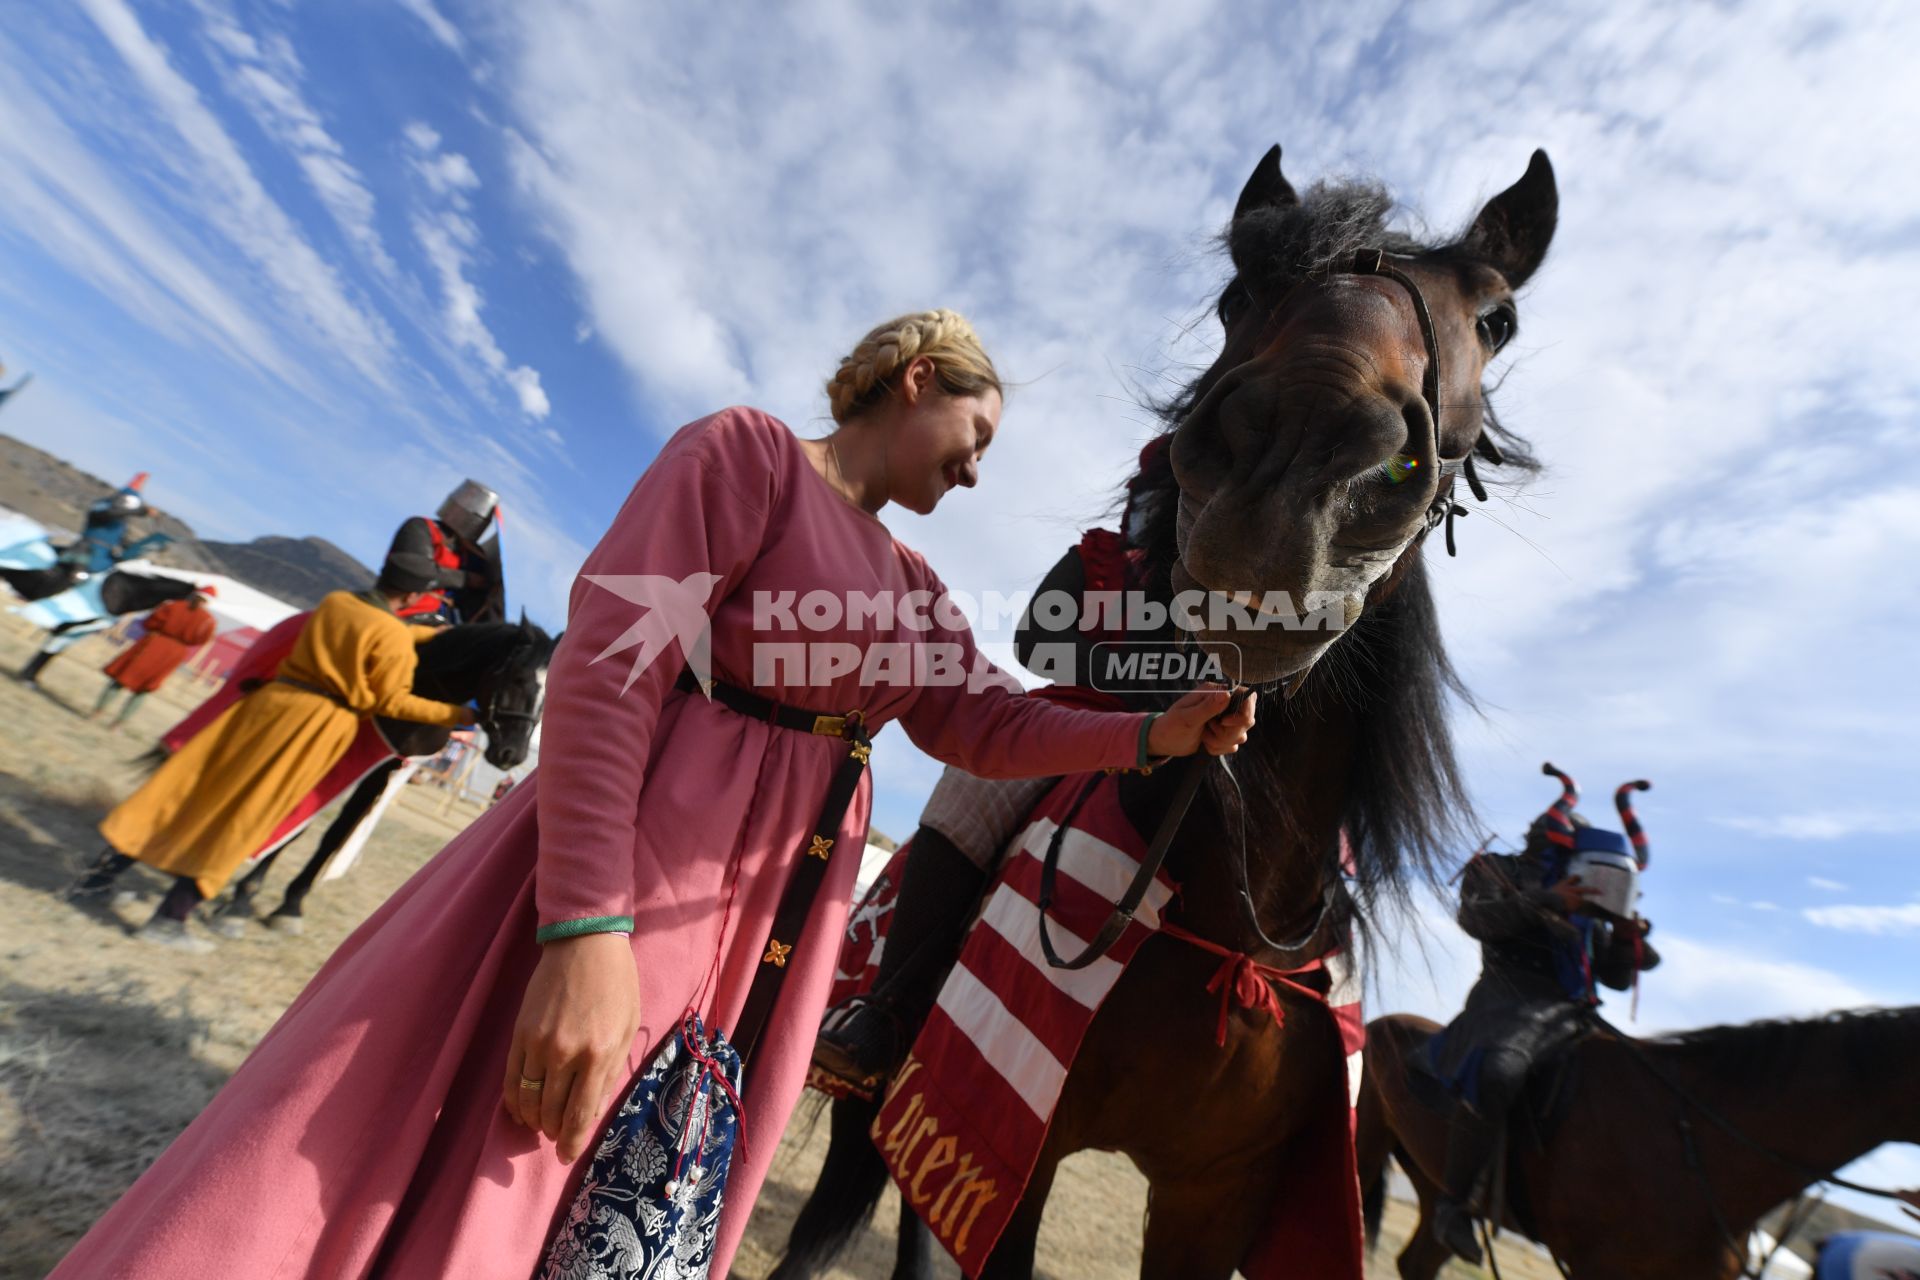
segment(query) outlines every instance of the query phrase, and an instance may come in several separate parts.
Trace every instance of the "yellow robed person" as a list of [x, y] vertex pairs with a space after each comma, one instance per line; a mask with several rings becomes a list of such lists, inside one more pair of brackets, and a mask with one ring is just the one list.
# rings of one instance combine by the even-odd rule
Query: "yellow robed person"
[[395, 613], [441, 585], [431, 558], [395, 550], [385, 559], [378, 582], [365, 592], [332, 592], [313, 612], [273, 681], [244, 697], [167, 761], [142, 787], [108, 814], [98, 827], [108, 846], [90, 872], [67, 892], [73, 901], [111, 898], [114, 879], [135, 861], [176, 875], [175, 885], [139, 936], [196, 952], [213, 946], [184, 927], [194, 905], [218, 893], [235, 870], [347, 751], [363, 718], [375, 715], [449, 727], [473, 724], [469, 708], [417, 697], [410, 692], [416, 667], [415, 646], [438, 629], [407, 624]]

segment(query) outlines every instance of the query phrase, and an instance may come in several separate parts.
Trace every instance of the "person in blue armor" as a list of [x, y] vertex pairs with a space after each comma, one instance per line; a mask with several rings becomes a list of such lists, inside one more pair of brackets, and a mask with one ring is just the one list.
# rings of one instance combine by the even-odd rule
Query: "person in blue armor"
[[1462, 871], [1457, 922], [1482, 948], [1482, 971], [1459, 1014], [1414, 1064], [1436, 1076], [1455, 1097], [1441, 1197], [1434, 1215], [1435, 1234], [1457, 1256], [1478, 1265], [1482, 1260], [1472, 1205], [1477, 1187], [1497, 1154], [1502, 1125], [1534, 1066], [1590, 1028], [1602, 986], [1624, 991], [1661, 960], [1647, 939], [1652, 925], [1636, 913], [1637, 869], [1645, 860], [1646, 842], [1626, 796], [1644, 783], [1621, 786], [1615, 797], [1629, 834], [1601, 830], [1573, 812], [1579, 793], [1572, 779], [1547, 764], [1542, 771], [1562, 779], [1563, 795], [1531, 826], [1522, 852], [1510, 855], [1481, 852]]
[[165, 532], [153, 531], [137, 539], [132, 538], [129, 521], [153, 514], [140, 493], [148, 474], [143, 471], [117, 492], [92, 503], [86, 512], [83, 529], [78, 540], [57, 551], [56, 563], [75, 569], [75, 578], [108, 572], [119, 563], [165, 546], [174, 540]]

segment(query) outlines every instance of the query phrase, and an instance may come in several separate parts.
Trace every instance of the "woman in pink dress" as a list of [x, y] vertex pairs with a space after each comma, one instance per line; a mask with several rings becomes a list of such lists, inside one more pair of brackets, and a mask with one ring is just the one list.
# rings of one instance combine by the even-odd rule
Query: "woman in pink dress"
[[[895, 540], [874, 513], [890, 501], [926, 514], [954, 487], [970, 487], [999, 423], [1001, 385], [970, 327], [952, 311], [903, 316], [869, 333], [827, 385], [837, 430], [808, 442], [757, 409], [731, 408], [682, 428], [648, 468], [573, 585], [567, 629], [549, 672], [541, 766], [420, 871], [345, 941], [211, 1104], [61, 1263], [58, 1280], [343, 1277], [529, 1277], [581, 1176], [594, 1137], [625, 1088], [690, 1010], [723, 1029], [738, 1020], [789, 872], [804, 854], [845, 742], [754, 719], [680, 686], [682, 671], [709, 662], [713, 679], [825, 715], [860, 709], [872, 731], [896, 718], [922, 750], [984, 776], [1026, 776], [1134, 765], [1144, 757], [1234, 750], [1252, 723], [1252, 703], [1225, 717], [1226, 692], [1192, 693], [1161, 716], [1076, 711], [1028, 697], [978, 658], [964, 621], [936, 605], [944, 588], [920, 556]], [[711, 1274], [724, 1276], [803, 1080], [867, 826], [871, 794], [863, 776], [743, 1083], [746, 1149], [732, 1164]], [[881, 598], [893, 609], [829, 607]], [[694, 642], [703, 611], [711, 640]]]

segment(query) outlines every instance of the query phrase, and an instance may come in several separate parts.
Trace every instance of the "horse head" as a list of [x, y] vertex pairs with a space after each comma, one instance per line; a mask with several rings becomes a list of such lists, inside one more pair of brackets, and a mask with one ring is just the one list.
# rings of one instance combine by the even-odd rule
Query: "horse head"
[[1175, 553], [1169, 566], [1171, 590], [1205, 603], [1194, 639], [1216, 655], [1237, 644], [1241, 679], [1254, 684], [1297, 680], [1396, 583], [1412, 551], [1439, 520], [1464, 511], [1452, 501], [1456, 475], [1484, 496], [1474, 457], [1493, 467], [1506, 463], [1482, 386], [1484, 370], [1519, 327], [1514, 293], [1539, 266], [1554, 231], [1558, 196], [1546, 154], [1536, 151], [1523, 178], [1488, 202], [1465, 233], [1448, 244], [1427, 245], [1386, 229], [1390, 200], [1379, 187], [1358, 183], [1318, 184], [1299, 195], [1282, 174], [1277, 145], [1263, 158], [1244, 188], [1224, 238], [1234, 271], [1216, 303], [1225, 338], [1218, 360], [1170, 407]]
[[527, 620], [523, 612], [519, 622], [505, 629], [507, 644], [505, 655], [484, 673], [475, 699], [479, 708], [479, 722], [487, 737], [485, 760], [497, 769], [512, 769], [525, 761], [530, 752], [532, 735], [540, 714], [546, 672], [557, 640]]

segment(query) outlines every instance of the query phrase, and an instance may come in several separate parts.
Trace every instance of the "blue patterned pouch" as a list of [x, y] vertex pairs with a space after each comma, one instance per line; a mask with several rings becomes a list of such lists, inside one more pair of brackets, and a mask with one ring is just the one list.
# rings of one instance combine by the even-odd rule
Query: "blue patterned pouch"
[[708, 1033], [699, 1016], [689, 1013], [646, 1071], [633, 1084], [596, 1149], [583, 1182], [544, 1257], [535, 1280], [707, 1280], [728, 1173], [739, 1131], [741, 1058], [722, 1032]]

